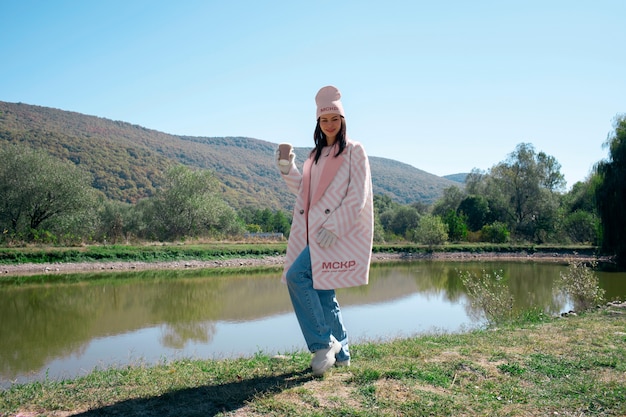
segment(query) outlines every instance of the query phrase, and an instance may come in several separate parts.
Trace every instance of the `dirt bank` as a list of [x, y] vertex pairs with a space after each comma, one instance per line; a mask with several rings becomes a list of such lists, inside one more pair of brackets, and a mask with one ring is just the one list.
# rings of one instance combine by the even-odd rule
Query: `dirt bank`
[[[105, 271], [121, 271], [167, 269], [183, 269], [190, 268], [199, 269], [208, 268], [273, 266], [281, 265], [284, 261], [284, 256], [269, 256], [261, 258], [235, 258], [224, 260], [201, 261], [195, 260], [160, 262], [93, 262], [71, 263], [53, 263], [35, 264], [31, 263], [11, 265], [0, 265], [0, 276], [17, 275], [60, 274]], [[418, 260], [446, 260], [450, 261], [487, 260], [526, 260], [564, 262], [571, 260], [590, 260], [607, 261], [609, 259], [573, 253], [535, 253], [531, 254], [524, 252], [500, 253], [435, 252], [426, 254], [422, 253], [409, 254], [403, 253], [373, 253], [372, 263]]]

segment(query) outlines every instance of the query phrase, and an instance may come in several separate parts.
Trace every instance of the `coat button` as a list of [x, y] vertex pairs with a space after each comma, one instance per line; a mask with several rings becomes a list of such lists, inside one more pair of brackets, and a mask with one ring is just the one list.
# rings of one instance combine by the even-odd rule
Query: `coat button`
[[304, 210], [302, 208], [299, 212], [300, 214], [304, 214]]
[[329, 214], [330, 213], [330, 209], [326, 209], [325, 212], [325, 214]]

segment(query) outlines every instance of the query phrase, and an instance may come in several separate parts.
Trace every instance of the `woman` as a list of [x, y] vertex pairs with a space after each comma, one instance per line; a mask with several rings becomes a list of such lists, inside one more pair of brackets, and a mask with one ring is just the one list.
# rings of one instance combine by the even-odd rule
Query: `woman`
[[362, 145], [349, 139], [346, 134], [346, 126], [340, 92], [335, 86], [325, 86], [316, 94], [317, 124], [314, 134], [315, 147], [311, 152], [300, 173], [294, 163], [295, 155], [291, 151], [287, 164], [283, 161], [277, 163], [288, 188], [297, 195], [287, 250], [285, 266], [282, 279], [286, 283], [297, 318], [309, 350], [314, 353], [311, 364], [314, 375], [322, 375], [335, 365], [349, 367], [350, 361], [348, 338], [334, 290], [339, 288], [363, 285], [368, 283], [373, 233], [373, 208], [371, 176], [368, 158]]

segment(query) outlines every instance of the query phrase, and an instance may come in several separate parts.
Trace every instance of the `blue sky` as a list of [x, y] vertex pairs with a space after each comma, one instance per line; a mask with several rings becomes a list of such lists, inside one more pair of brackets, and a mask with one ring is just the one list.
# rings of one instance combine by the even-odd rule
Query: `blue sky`
[[91, 1], [0, 0], [0, 100], [45, 106], [122, 121], [173, 134], [197, 136], [246, 136], [277, 143], [286, 141], [298, 146], [312, 146], [315, 112], [314, 96], [319, 88], [332, 83], [342, 91], [349, 136], [363, 143], [369, 155], [395, 159], [436, 175], [485, 170], [506, 159], [519, 143], [526, 142], [557, 159], [569, 186], [586, 178], [594, 164], [609, 154], [603, 146], [617, 114], [626, 113], [626, 30], [624, 24], [625, 0], [565, 1], [558, 0], [496, 1], [287, 1], [112, 0]]

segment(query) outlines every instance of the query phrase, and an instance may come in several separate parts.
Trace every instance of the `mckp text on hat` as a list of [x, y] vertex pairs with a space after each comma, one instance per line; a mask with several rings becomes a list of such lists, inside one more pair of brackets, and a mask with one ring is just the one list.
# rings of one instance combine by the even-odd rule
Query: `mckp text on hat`
[[317, 109], [316, 119], [317, 118], [324, 114], [339, 114], [345, 117], [343, 107], [341, 101], [341, 93], [335, 86], [325, 86], [319, 90], [315, 98]]

